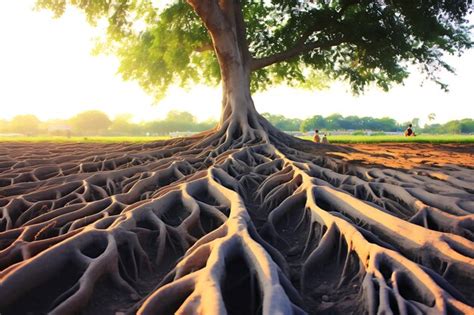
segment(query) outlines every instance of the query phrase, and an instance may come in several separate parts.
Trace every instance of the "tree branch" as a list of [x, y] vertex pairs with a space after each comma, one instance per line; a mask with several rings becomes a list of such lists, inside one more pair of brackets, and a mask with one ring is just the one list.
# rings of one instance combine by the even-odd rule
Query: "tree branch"
[[285, 51], [269, 56], [257, 59], [253, 59], [251, 63], [251, 71], [255, 71], [276, 63], [289, 60], [302, 54], [306, 53], [315, 49], [326, 49], [339, 44], [343, 43], [343, 38], [328, 41], [320, 42], [313, 42], [305, 44], [304, 43], [307, 38], [303, 37], [291, 48]]

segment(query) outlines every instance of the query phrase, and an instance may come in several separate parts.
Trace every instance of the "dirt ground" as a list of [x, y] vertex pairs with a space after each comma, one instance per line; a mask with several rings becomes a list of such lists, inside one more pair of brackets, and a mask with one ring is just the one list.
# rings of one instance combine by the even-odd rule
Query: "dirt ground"
[[470, 168], [474, 168], [474, 145], [470, 144], [419, 144], [391, 143], [389, 144], [345, 144], [340, 146], [350, 149], [352, 152], [328, 152], [329, 155], [341, 157], [344, 160], [362, 164], [374, 166], [378, 165], [386, 167], [409, 169], [414, 167], [431, 166], [436, 166], [441, 167], [451, 165], [458, 165]]
[[[474, 144], [456, 144], [386, 143], [384, 144], [361, 144], [321, 145], [322, 149], [321, 151], [325, 152], [330, 156], [339, 157], [346, 161], [367, 165], [409, 169], [409, 168], [418, 167], [425, 165], [441, 167], [445, 165], [459, 165], [474, 169]], [[86, 143], [28, 143], [0, 142], [0, 161], [5, 162], [5, 158], [17, 157], [19, 160], [41, 158], [57, 157], [75, 152], [79, 154], [103, 149], [110, 153], [114, 152], [127, 151], [140, 145], [113, 143], [114, 144]], [[315, 155], [320, 152], [314, 152]], [[339, 148], [343, 148], [342, 152]]]

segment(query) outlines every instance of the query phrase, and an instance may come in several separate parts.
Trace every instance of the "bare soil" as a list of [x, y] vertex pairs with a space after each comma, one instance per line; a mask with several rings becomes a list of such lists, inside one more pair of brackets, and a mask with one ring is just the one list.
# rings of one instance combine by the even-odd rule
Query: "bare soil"
[[474, 144], [416, 144], [398, 143], [394, 144], [347, 144], [342, 146], [356, 149], [348, 155], [338, 154], [346, 160], [367, 165], [380, 165], [384, 167], [388, 167], [408, 169], [417, 167], [428, 166], [433, 166], [442, 167], [452, 165], [457, 165], [470, 168], [474, 168]]

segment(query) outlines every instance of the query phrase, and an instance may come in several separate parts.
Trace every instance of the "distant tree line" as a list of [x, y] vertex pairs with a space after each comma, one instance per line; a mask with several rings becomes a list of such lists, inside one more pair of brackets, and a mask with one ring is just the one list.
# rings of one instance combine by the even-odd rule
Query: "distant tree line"
[[461, 120], [456, 120], [450, 121], [445, 124], [436, 124], [426, 125], [423, 129], [423, 133], [436, 134], [474, 134], [474, 119], [463, 119]]
[[392, 132], [405, 130], [407, 124], [400, 124], [395, 120], [391, 118], [377, 118], [367, 117], [349, 116], [345, 117], [339, 114], [335, 114], [325, 117], [318, 115], [305, 119], [288, 118], [281, 115], [273, 115], [268, 113], [264, 113], [263, 116], [275, 126], [286, 131], [296, 131], [307, 132], [315, 129], [328, 130], [370, 130]]
[[[294, 131], [307, 132], [316, 129], [332, 131], [337, 130], [350, 130], [359, 131], [368, 130], [384, 132], [401, 132], [405, 130], [409, 124], [412, 124], [414, 129], [420, 132], [438, 134], [465, 134], [474, 133], [474, 120], [469, 118], [458, 120], [453, 120], [443, 124], [428, 124], [423, 127], [419, 125], [420, 119], [415, 117], [410, 121], [399, 123], [394, 119], [387, 117], [379, 118], [351, 116], [343, 116], [339, 114], [334, 114], [324, 117], [320, 115], [316, 115], [306, 119], [287, 118], [281, 115], [273, 115], [266, 112], [262, 115], [275, 126], [286, 131]], [[427, 117], [430, 122], [434, 119], [435, 115], [431, 114]]]
[[180, 111], [170, 111], [167, 115], [165, 119], [136, 123], [132, 122], [133, 115], [129, 114], [123, 114], [111, 119], [103, 112], [96, 110], [88, 110], [80, 113], [69, 119], [56, 119], [43, 122], [33, 115], [18, 115], [9, 121], [5, 120], [0, 120], [0, 133], [16, 133], [30, 136], [41, 135], [63, 135], [86, 136], [134, 136], [157, 135], [167, 135], [174, 132], [197, 132], [207, 130], [213, 128], [218, 122], [214, 120], [209, 120], [201, 122], [197, 121], [196, 117], [189, 113]]
[[407, 126], [404, 124], [399, 124], [396, 120], [387, 117], [383, 118], [364, 117], [352, 116], [343, 117], [341, 114], [333, 114], [332, 115], [325, 117], [318, 115], [314, 116], [303, 121], [300, 127], [300, 131], [308, 131], [316, 129], [331, 130], [369, 130], [391, 132], [401, 131]]
[[[91, 110], [80, 113], [69, 119], [62, 120], [58, 119], [43, 122], [33, 115], [19, 115], [8, 121], [0, 119], [0, 133], [17, 133], [27, 135], [56, 135], [97, 136], [134, 136], [157, 135], [168, 135], [174, 132], [198, 132], [210, 129], [217, 125], [217, 121], [211, 120], [200, 122], [192, 114], [182, 111], [170, 111], [165, 119], [136, 123], [132, 122], [132, 114], [123, 114], [111, 119], [103, 112], [96, 110]], [[399, 123], [395, 120], [387, 117], [381, 118], [350, 116], [345, 117], [339, 114], [334, 114], [324, 117], [319, 114], [306, 119], [288, 118], [282, 115], [274, 115], [266, 112], [262, 115], [280, 130], [295, 132], [307, 132], [316, 129], [331, 131], [338, 130], [349, 130], [358, 131], [369, 130], [381, 132], [401, 132], [411, 123], [418, 133], [441, 134], [467, 134], [474, 133], [474, 119], [453, 120], [443, 124], [430, 124], [420, 127], [418, 117], [403, 123]], [[434, 119], [435, 115], [431, 113], [428, 117], [430, 122]]]

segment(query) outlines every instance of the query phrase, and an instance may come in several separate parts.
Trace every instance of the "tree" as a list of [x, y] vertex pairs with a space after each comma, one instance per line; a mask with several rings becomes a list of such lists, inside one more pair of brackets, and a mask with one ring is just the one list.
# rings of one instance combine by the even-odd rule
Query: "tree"
[[273, 115], [269, 113], [263, 113], [262, 116], [263, 117], [267, 120], [274, 126], [281, 130], [286, 131], [299, 131], [302, 120], [295, 118], [288, 118], [282, 115]]
[[83, 135], [100, 135], [104, 133], [109, 127], [112, 123], [108, 116], [104, 113], [100, 111], [96, 110], [88, 110], [80, 113], [70, 119], [70, 122], [73, 127], [74, 132]]
[[395, 120], [391, 118], [387, 117], [382, 117], [384, 118], [379, 118], [374, 120], [377, 122], [377, 127], [375, 130], [392, 132], [400, 130], [400, 128]]
[[210, 122], [202, 124], [198, 124], [195, 116], [188, 112], [173, 110], [169, 112], [164, 120], [160, 120], [148, 122], [144, 125], [147, 132], [151, 132], [153, 134], [164, 135], [168, 135], [173, 132], [187, 132], [202, 131], [210, 128], [201, 128], [204, 127], [212, 127], [216, 125], [214, 124], [209, 125]]
[[347, 116], [349, 117], [345, 117], [342, 122], [341, 125], [342, 128], [348, 130], [359, 130], [363, 129], [362, 122], [360, 118], [356, 116]]
[[26, 114], [28, 115], [18, 115], [13, 118], [9, 125], [10, 125], [10, 130], [13, 132], [18, 133], [22, 133], [28, 135], [35, 135], [38, 133], [40, 124], [40, 120], [34, 115]]
[[0, 133], [7, 133], [9, 130], [9, 123], [8, 121], [4, 119], [0, 119]]
[[140, 133], [140, 127], [136, 124], [132, 123], [131, 120], [134, 116], [131, 114], [121, 114], [116, 116], [114, 120], [111, 123], [108, 129], [109, 133], [115, 135], [139, 135]]
[[413, 118], [411, 122], [411, 124], [412, 124], [414, 128], [418, 129], [420, 128], [419, 121], [420, 123], [420, 119], [418, 118]]
[[218, 123], [218, 122], [214, 119], [211, 118], [199, 123], [198, 122], [197, 131], [204, 131], [212, 129], [216, 127]]
[[[85, 12], [89, 21], [95, 22], [104, 17], [108, 19], [108, 32], [109, 48], [121, 58], [120, 72], [127, 79], [135, 79], [147, 90], [159, 97], [174, 83], [185, 85], [195, 82], [218, 83], [221, 79], [224, 92], [220, 130], [240, 128], [245, 135], [255, 128], [270, 129], [256, 112], [249, 89], [261, 89], [276, 83], [303, 84], [321, 72], [329, 77], [348, 79], [354, 91], [361, 92], [371, 81], [386, 90], [393, 83], [401, 83], [408, 75], [407, 62], [418, 63], [429, 78], [445, 87], [436, 75], [439, 68], [453, 71], [442, 59], [443, 52], [460, 52], [472, 46], [467, 19], [468, 5], [466, 1], [420, 1], [400, 2], [370, 1], [328, 1], [322, 2], [286, 0], [278, 1], [226, 1], [180, 0], [156, 7], [153, 1], [114, 2], [101, 0], [70, 2]], [[59, 16], [65, 12], [67, 0], [37, 0], [38, 7], [51, 9]], [[135, 31], [134, 23], [145, 23], [145, 29], [140, 32]]]
[[167, 115], [166, 119], [160, 123], [164, 126], [167, 133], [171, 132], [180, 131], [194, 131], [196, 128], [196, 118], [190, 113], [183, 111], [170, 111]]
[[180, 111], [170, 111], [167, 115], [165, 119], [161, 120], [153, 121], [145, 123], [144, 127], [147, 132], [158, 135], [168, 135], [173, 132], [196, 132], [208, 130], [216, 126], [217, 122], [211, 119], [203, 122], [198, 122], [195, 116], [188, 112]]
[[[315, 86], [321, 77], [347, 79], [356, 93], [372, 82], [385, 90], [408, 77], [408, 64], [418, 64], [429, 77], [445, 87], [436, 76], [440, 68], [452, 70], [442, 59], [443, 53], [460, 53], [470, 46], [467, 1], [412, 0], [314, 1], [282, 0], [260, 1], [216, 0], [176, 1], [159, 7], [153, 0], [38, 0], [38, 6], [51, 9], [61, 16], [69, 4], [81, 8], [91, 22], [108, 21], [108, 48], [121, 59], [120, 71], [125, 78], [137, 80], [146, 90], [160, 97], [172, 83], [187, 85], [193, 82], [223, 83], [222, 114], [217, 129], [195, 136], [151, 144], [117, 147], [104, 145], [102, 154], [96, 147], [59, 159], [54, 151], [48, 160], [27, 159], [1, 178], [2, 229], [0, 258], [2, 283], [0, 287], [0, 312], [9, 314], [38, 313], [70, 314], [83, 311], [96, 314], [137, 311], [141, 314], [247, 314], [358, 313], [381, 314], [404, 313], [472, 313], [474, 269], [472, 243], [472, 182], [458, 174], [471, 172], [468, 168], [424, 168], [377, 170], [377, 166], [351, 162], [347, 159], [354, 150], [297, 140], [274, 127], [255, 110], [250, 91], [276, 84]], [[357, 159], [369, 159], [371, 155], [357, 152]], [[330, 119], [336, 124], [342, 121], [337, 116]]]
[[312, 117], [303, 121], [301, 125], [301, 131], [304, 132], [310, 131], [316, 129], [323, 129], [327, 128], [327, 124], [325, 119], [320, 115], [316, 115]]
[[432, 124], [430, 125], [425, 125], [425, 127], [423, 129], [423, 133], [434, 134], [440, 134], [445, 133], [443, 126], [444, 125], [438, 124]]
[[181, 122], [196, 123], [196, 119], [190, 112], [171, 110], [173, 111], [168, 112], [166, 119], [166, 120], [171, 121], [177, 122]]
[[474, 133], [474, 120], [472, 119], [462, 119], [460, 122], [460, 132], [463, 133], [467, 133], [471, 134]]
[[460, 124], [458, 120], [452, 120], [454, 121], [450, 121], [443, 125], [443, 131], [446, 133], [453, 134], [457, 134], [461, 133], [461, 128]]

